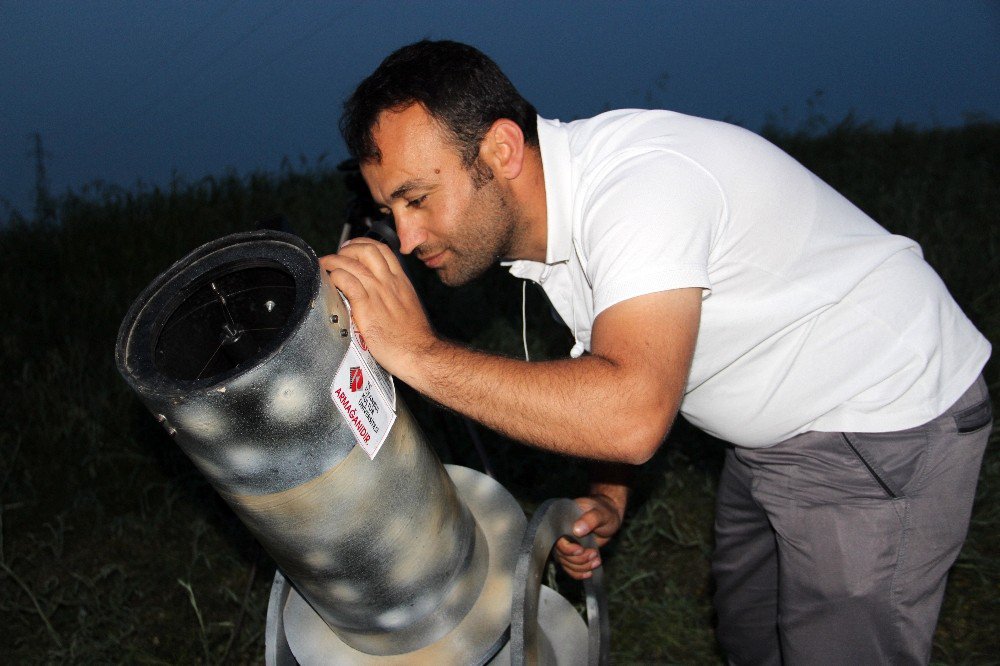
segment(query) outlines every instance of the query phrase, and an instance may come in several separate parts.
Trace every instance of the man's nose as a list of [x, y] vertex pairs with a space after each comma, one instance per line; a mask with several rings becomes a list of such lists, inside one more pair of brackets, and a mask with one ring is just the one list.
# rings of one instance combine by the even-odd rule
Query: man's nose
[[402, 213], [398, 215], [394, 215], [396, 230], [400, 243], [400, 252], [403, 254], [409, 254], [416, 248], [425, 242], [427, 235], [414, 216], [406, 213]]

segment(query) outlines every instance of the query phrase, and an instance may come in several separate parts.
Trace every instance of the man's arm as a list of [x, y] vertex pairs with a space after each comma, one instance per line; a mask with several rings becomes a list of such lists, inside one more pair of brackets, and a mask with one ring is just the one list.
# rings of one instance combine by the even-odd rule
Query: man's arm
[[428, 397], [517, 440], [554, 452], [597, 460], [640, 464], [652, 457], [672, 423], [682, 397], [694, 349], [700, 316], [701, 288], [664, 291], [633, 298], [610, 307], [598, 316], [592, 330], [591, 354], [580, 358], [530, 363], [475, 351], [442, 339], [434, 333], [412, 287], [395, 258], [386, 246], [361, 238], [320, 261], [335, 286], [343, 292], [351, 304], [354, 320], [374, 356], [388, 371]]

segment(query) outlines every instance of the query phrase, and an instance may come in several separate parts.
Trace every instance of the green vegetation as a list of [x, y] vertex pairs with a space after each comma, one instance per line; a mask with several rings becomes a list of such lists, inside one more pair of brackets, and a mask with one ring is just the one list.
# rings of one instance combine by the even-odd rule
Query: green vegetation
[[[195, 246], [226, 233], [251, 228], [255, 219], [283, 212], [320, 254], [331, 250], [338, 236], [345, 194], [340, 176], [316, 164], [272, 175], [226, 176], [127, 191], [101, 185], [58, 201], [58, 224], [15, 219], [0, 229], [0, 371], [5, 389], [0, 409], [0, 649], [4, 663], [262, 663], [264, 619], [273, 566], [222, 502], [121, 381], [112, 362], [116, 330], [130, 302], [154, 276]], [[847, 121], [819, 136], [771, 133], [772, 138], [893, 231], [916, 238], [973, 321], [997, 344], [1000, 330], [1000, 123], [919, 132], [901, 126], [885, 132]], [[641, 473], [639, 494], [622, 535], [605, 557], [616, 663], [721, 663], [713, 637], [708, 570], [714, 489], [721, 459], [722, 445], [680, 423], [659, 455]], [[954, 570], [935, 642], [934, 660], [943, 663], [993, 663], [1000, 650], [1000, 459], [995, 436], [983, 468], [969, 539]], [[476, 285], [449, 291], [413, 267], [433, 320], [445, 335], [516, 356], [520, 348], [520, 284], [496, 270]], [[530, 509], [545, 498], [578, 494], [584, 479], [582, 467], [481, 432], [500, 480]], [[410, 393], [405, 396], [444, 460], [479, 468], [463, 424]], [[529, 290], [528, 340], [534, 357], [566, 354], [570, 340], [551, 319], [540, 295]], [[1000, 396], [1000, 364], [993, 360], [986, 371], [994, 396]], [[559, 579], [570, 595], [577, 586]]]

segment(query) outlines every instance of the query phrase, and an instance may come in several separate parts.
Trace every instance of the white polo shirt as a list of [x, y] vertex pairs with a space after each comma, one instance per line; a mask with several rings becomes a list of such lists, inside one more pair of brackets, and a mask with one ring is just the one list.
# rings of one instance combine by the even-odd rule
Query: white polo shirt
[[620, 110], [572, 123], [538, 118], [548, 217], [546, 262], [514, 261], [510, 273], [539, 283], [577, 340], [574, 357], [589, 349], [593, 322], [602, 311], [628, 298], [673, 288], [698, 287], [705, 289], [700, 329], [681, 412], [689, 421], [713, 435], [743, 447], [767, 447], [804, 431], [892, 431], [922, 424], [946, 410], [977, 377], [990, 354], [990, 346], [960, 310], [912, 240], [889, 233], [785, 153], [757, 135], [735, 126], [665, 111]]

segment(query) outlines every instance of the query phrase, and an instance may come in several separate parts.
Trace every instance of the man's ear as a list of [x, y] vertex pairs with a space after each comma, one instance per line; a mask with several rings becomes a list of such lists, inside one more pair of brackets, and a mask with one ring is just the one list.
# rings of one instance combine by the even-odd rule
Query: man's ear
[[516, 179], [520, 174], [523, 167], [525, 156], [525, 139], [521, 129], [513, 120], [502, 118], [495, 121], [490, 128], [484, 138], [480, 148], [480, 156], [487, 164], [491, 166], [496, 174], [508, 180]]

